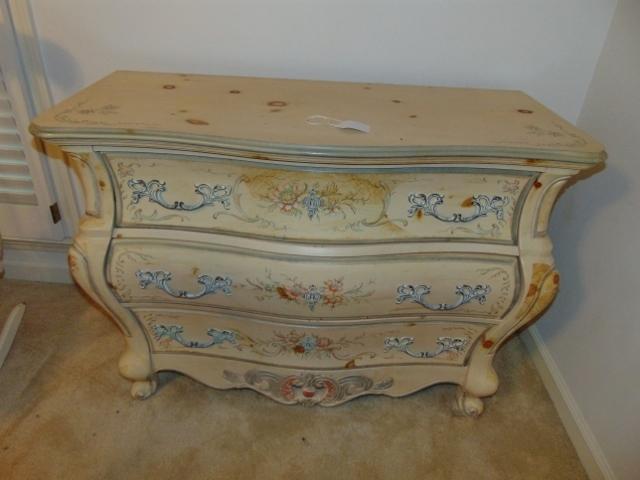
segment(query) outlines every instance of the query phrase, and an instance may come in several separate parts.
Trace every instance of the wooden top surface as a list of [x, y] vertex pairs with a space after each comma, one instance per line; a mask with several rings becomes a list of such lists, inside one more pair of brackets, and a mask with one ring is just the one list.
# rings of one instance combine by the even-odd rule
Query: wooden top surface
[[[242, 147], [246, 149], [334, 156], [422, 156], [461, 155], [536, 158], [584, 163], [597, 163], [606, 157], [602, 145], [522, 92], [510, 91], [410, 86], [219, 76], [118, 71], [81, 91], [33, 120], [31, 131], [37, 136], [54, 141], [58, 139], [91, 138], [102, 144], [109, 143], [106, 139], [123, 138]], [[369, 125], [369, 132], [332, 126], [350, 120]]]

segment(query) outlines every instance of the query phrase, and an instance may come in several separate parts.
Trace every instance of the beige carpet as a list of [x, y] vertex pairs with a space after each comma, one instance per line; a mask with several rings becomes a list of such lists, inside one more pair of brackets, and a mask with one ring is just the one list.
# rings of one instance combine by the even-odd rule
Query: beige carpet
[[335, 408], [282, 406], [251, 391], [215, 391], [181, 375], [162, 373], [158, 394], [145, 401], [134, 401], [129, 395], [129, 382], [118, 376], [117, 360], [124, 344], [116, 327], [72, 286], [7, 280], [0, 280], [0, 323], [15, 302], [25, 301], [28, 307], [14, 346], [0, 372], [0, 480], [84, 479], [350, 479], [431, 479], [507, 479], [566, 480], [587, 478], [545, 390], [519, 339], [512, 340], [500, 353], [495, 364], [502, 381], [497, 395], [487, 402], [485, 414], [477, 420], [452, 416], [450, 406], [455, 387], [442, 384], [402, 399], [365, 397]]

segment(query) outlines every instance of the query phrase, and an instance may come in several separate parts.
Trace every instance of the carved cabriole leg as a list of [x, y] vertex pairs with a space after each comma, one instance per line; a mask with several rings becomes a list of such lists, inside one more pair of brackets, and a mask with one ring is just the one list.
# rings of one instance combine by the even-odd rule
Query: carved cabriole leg
[[454, 406], [454, 412], [458, 414], [476, 417], [480, 415], [484, 409], [481, 397], [485, 397], [493, 395], [497, 390], [499, 383], [498, 377], [496, 372], [492, 365], [494, 353], [489, 353], [481, 344], [476, 346], [471, 356], [467, 369], [467, 373], [463, 384], [459, 387]]
[[558, 290], [559, 276], [553, 267], [552, 244], [547, 234], [548, 220], [554, 203], [567, 179], [575, 172], [567, 171], [548, 172], [541, 169], [540, 175], [533, 185], [533, 191], [523, 209], [519, 231], [520, 242], [519, 249], [521, 263], [522, 283], [520, 296], [509, 314], [498, 324], [489, 329], [475, 346], [469, 360], [465, 380], [461, 385], [455, 403], [455, 410], [463, 415], [476, 416], [482, 412], [482, 398], [492, 395], [497, 391], [499, 380], [492, 364], [496, 352], [513, 334], [531, 322], [551, 304]]
[[70, 269], [75, 281], [92, 299], [108, 313], [124, 334], [126, 342], [126, 348], [119, 361], [119, 370], [122, 376], [134, 382], [131, 391], [133, 397], [140, 399], [147, 398], [155, 391], [156, 385], [149, 344], [135, 316], [127, 309], [121, 306], [108, 284], [105, 275], [103, 261], [108, 255], [115, 215], [112, 198], [115, 194], [112, 190], [108, 172], [99, 154], [85, 152], [66, 152], [72, 162], [77, 173], [83, 177], [83, 184], [87, 209], [80, 223], [79, 231], [69, 252]]
[[550, 305], [557, 293], [559, 285], [559, 275], [552, 265], [545, 263], [534, 263], [524, 270], [529, 274], [530, 281], [526, 286], [523, 297], [516, 307], [510, 321], [506, 319], [503, 323], [495, 326], [487, 331], [471, 355], [465, 380], [459, 390], [454, 407], [455, 412], [473, 417], [481, 414], [483, 409], [481, 397], [486, 397], [492, 395], [497, 391], [499, 380], [492, 363], [495, 354], [499, 347], [506, 341], [518, 330], [531, 322]]
[[[105, 286], [99, 287], [97, 282], [101, 283], [101, 276], [94, 282], [91, 275], [91, 270], [85, 256], [77, 245], [70, 247], [69, 256], [69, 263], [71, 272], [76, 283], [101, 307], [108, 313], [125, 336], [126, 348], [119, 361], [119, 370], [122, 376], [135, 382], [130, 392], [134, 398], [143, 399], [155, 392], [156, 386], [149, 348], [146, 338], [142, 335], [140, 329], [130, 327], [131, 323], [136, 321], [129, 312], [120, 306]], [[91, 244], [95, 244], [95, 238]]]

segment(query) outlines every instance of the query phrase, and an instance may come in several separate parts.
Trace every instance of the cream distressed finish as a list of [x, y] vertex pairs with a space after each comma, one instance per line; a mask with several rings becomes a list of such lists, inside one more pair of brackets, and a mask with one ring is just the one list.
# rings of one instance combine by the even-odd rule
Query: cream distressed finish
[[285, 404], [335, 405], [365, 394], [405, 395], [441, 381], [460, 385], [456, 408], [468, 416], [482, 413], [482, 398], [494, 394], [499, 383], [491, 362], [497, 349], [518, 329], [533, 321], [549, 304], [557, 293], [559, 276], [555, 270], [546, 226], [554, 201], [567, 182], [604, 162], [604, 147], [520, 92], [127, 72], [116, 72], [33, 120], [33, 135], [63, 147], [78, 170], [86, 196], [86, 212], [69, 256], [71, 270], [78, 284], [117, 321], [128, 343], [119, 365], [122, 375], [133, 380], [132, 395], [142, 399], [155, 392], [155, 372], [175, 369], [216, 388], [251, 388]]

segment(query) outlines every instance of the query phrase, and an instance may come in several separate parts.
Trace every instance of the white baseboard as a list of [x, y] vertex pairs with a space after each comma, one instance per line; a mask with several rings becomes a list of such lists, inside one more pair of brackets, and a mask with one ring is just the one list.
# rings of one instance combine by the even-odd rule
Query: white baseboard
[[67, 262], [67, 253], [70, 242], [38, 242], [3, 239], [4, 255], [5, 278], [58, 283], [73, 283], [69, 272]]
[[525, 344], [528, 351], [554, 404], [562, 422], [590, 479], [591, 480], [617, 480], [599, 444], [584, 417], [561, 372], [535, 325], [520, 334], [521, 338]]

